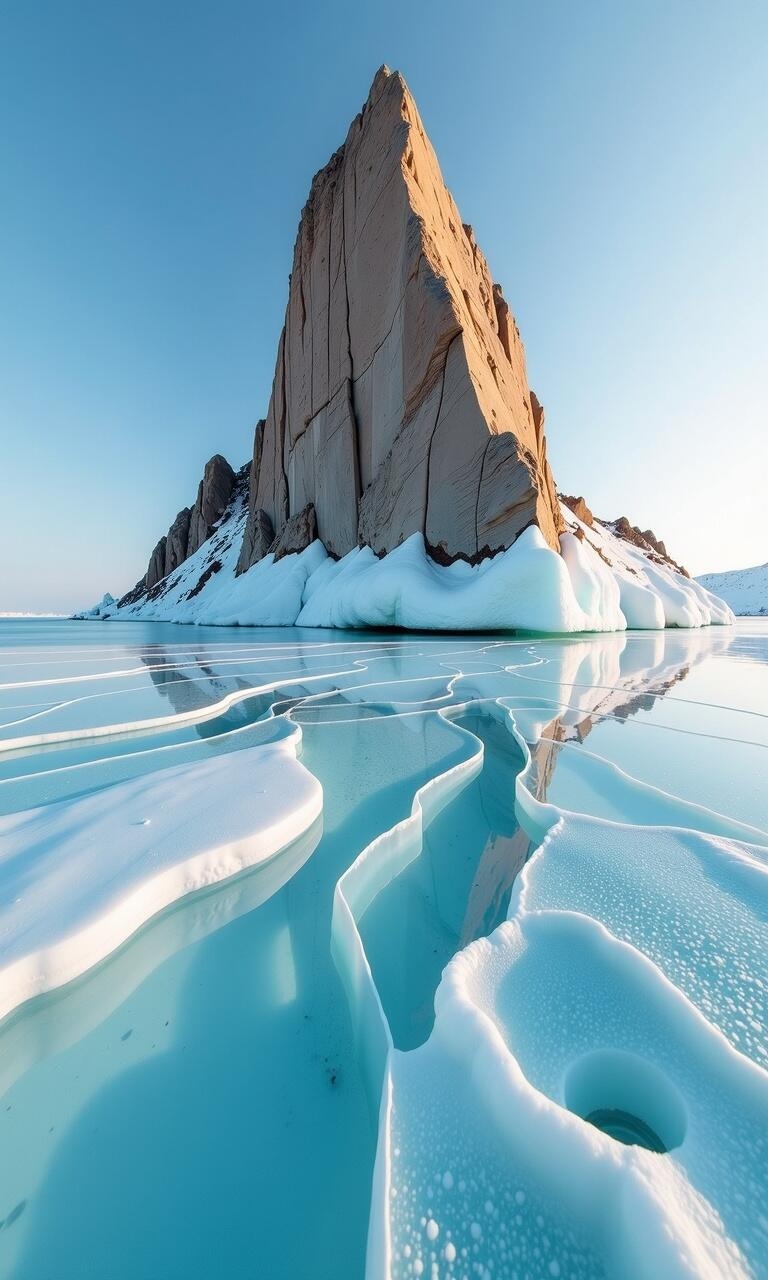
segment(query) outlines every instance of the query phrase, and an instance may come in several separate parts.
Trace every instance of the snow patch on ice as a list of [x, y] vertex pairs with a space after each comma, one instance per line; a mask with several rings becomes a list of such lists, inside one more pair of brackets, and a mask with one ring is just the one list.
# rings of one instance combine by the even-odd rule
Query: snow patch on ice
[[274, 857], [310, 828], [322, 811], [322, 786], [295, 757], [301, 731], [297, 728], [289, 738], [206, 760], [183, 764], [108, 786], [87, 795], [0, 817], [0, 1018], [30, 998], [70, 982], [117, 948], [151, 917], [185, 895], [214, 884]]
[[[767, 1144], [764, 1123], [768, 1098], [768, 1075], [736, 1052], [646, 957], [585, 916], [549, 911], [519, 917], [458, 955], [447, 968], [437, 994], [434, 1050], [460, 1062], [472, 1080], [475, 1100], [508, 1146], [511, 1160], [520, 1162], [567, 1218], [577, 1219], [613, 1274], [653, 1278], [745, 1276], [752, 1274], [751, 1262], [766, 1257], [764, 1162]], [[568, 1076], [572, 1068], [606, 1045], [614, 1054], [656, 1071], [683, 1102], [682, 1129], [674, 1133], [674, 1151], [665, 1156], [619, 1143], [568, 1107]], [[606, 1108], [625, 1107], [651, 1126], [658, 1125], [658, 1095], [641, 1087], [625, 1099], [626, 1067], [617, 1068], [617, 1075], [596, 1075], [596, 1103]]]

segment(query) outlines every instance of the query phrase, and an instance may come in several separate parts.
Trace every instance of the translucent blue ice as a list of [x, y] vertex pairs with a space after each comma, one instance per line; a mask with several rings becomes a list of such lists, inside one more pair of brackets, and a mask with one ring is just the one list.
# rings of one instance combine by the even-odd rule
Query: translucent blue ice
[[[124, 623], [0, 623], [0, 811], [21, 835], [39, 807], [74, 817], [90, 795], [107, 814], [131, 780], [203, 764], [290, 740], [323, 789], [323, 821], [262, 866], [187, 897], [155, 917], [82, 978], [16, 1009], [0, 1028], [0, 1272], [21, 1280], [241, 1275], [318, 1280], [567, 1277], [768, 1276], [767, 868], [768, 627], [758, 623], [706, 630], [565, 637], [426, 635]], [[7, 939], [0, 935], [0, 984], [7, 981]], [[259, 812], [257, 772], [243, 798]], [[629, 1132], [665, 1153], [616, 1140]]]

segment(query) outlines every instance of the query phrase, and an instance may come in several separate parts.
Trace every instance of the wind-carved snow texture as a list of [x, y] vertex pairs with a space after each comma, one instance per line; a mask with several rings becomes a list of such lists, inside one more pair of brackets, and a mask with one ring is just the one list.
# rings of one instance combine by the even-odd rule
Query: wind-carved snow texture
[[[768, 837], [760, 785], [768, 742], [768, 702], [761, 688], [768, 651], [760, 631], [637, 633], [557, 640], [450, 637], [350, 637], [310, 630], [210, 637], [170, 644], [110, 644], [130, 628], [100, 630], [101, 644], [44, 656], [4, 650], [0, 666], [0, 821], [4, 834], [0, 988], [5, 1009], [88, 968], [174, 899], [265, 859], [280, 884], [312, 854], [324, 775], [333, 780], [346, 823], [331, 916], [312, 923], [326, 937], [346, 989], [358, 1058], [379, 1123], [366, 1260], [369, 1280], [416, 1278], [768, 1276], [766, 945]], [[667, 1153], [622, 1144], [586, 1117], [618, 1110], [633, 1116]], [[376, 838], [357, 845], [352, 781], [369, 776]], [[393, 814], [389, 792], [399, 772], [415, 779], [412, 805]], [[313, 1254], [317, 1274], [339, 1276], [339, 1264]], [[296, 759], [302, 731], [312, 744], [308, 768]], [[110, 965], [92, 978], [107, 990]], [[142, 955], [141, 934], [124, 955]], [[276, 1181], [275, 1198], [293, 1194]], [[437, 954], [425, 963], [424, 940]]]
[[587, 527], [564, 505], [561, 511], [569, 529], [560, 538], [561, 555], [552, 550], [535, 524], [526, 529], [509, 549], [475, 565], [459, 560], [446, 567], [429, 558], [421, 534], [413, 534], [389, 554], [379, 557], [368, 547], [357, 547], [338, 560], [328, 555], [321, 541], [277, 561], [269, 554], [238, 576], [236, 571], [247, 517], [245, 499], [237, 494], [216, 531], [200, 548], [151, 590], [114, 608], [101, 603], [81, 616], [102, 619], [112, 617], [223, 625], [284, 626], [351, 628], [401, 627], [406, 629], [444, 631], [514, 629], [550, 633], [698, 627], [732, 622], [732, 613], [722, 601], [669, 566], [652, 562], [645, 554], [597, 522]]

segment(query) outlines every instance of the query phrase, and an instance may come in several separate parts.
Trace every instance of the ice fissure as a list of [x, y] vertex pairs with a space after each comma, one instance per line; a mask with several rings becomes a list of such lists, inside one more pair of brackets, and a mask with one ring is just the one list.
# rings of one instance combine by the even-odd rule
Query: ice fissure
[[[463, 688], [474, 706], [505, 724], [524, 761], [516, 779], [517, 811], [535, 850], [514, 883], [507, 922], [455, 952], [436, 991], [434, 1031], [416, 1047], [398, 1045], [379, 987], [381, 960], [367, 953], [368, 920], [377, 903], [423, 858], [427, 833], [484, 770], [484, 743], [468, 730], [465, 758], [425, 783], [414, 799], [411, 815], [364, 849], [337, 885], [333, 918], [334, 955], [344, 980], [369, 1091], [381, 1104], [366, 1269], [367, 1280], [402, 1280], [427, 1274], [472, 1275], [619, 1276], [643, 1280], [759, 1276], [768, 1253], [767, 1219], [737, 1189], [746, 1184], [763, 1204], [761, 1117], [768, 1106], [763, 995], [768, 974], [760, 957], [768, 897], [768, 835], [658, 792], [642, 795], [643, 825], [629, 825], [635, 780], [618, 781], [622, 822], [606, 821], [599, 806], [576, 813], [546, 800], [554, 763], [551, 743], [565, 747], [568, 723], [590, 726], [613, 705], [621, 709], [619, 685], [571, 684], [555, 720], [536, 696], [527, 708], [488, 677], [457, 676], [449, 683], [455, 706], [433, 714], [453, 721]], [[675, 1160], [661, 1165], [641, 1145], [621, 1146], [611, 1131], [597, 1128], [601, 1114], [626, 1116], [675, 1152]], [[727, 1139], [718, 1132], [722, 1113], [732, 1129]]]
[[[86, 1162], [105, 1133], [104, 1210], [132, 1222], [140, 1201], [173, 1219], [174, 1207], [156, 1193], [179, 1154], [161, 1119], [185, 1088], [196, 1117], [203, 1081], [227, 1079], [227, 1098], [189, 1151], [189, 1186], [210, 1167], [211, 1141], [222, 1123], [234, 1178], [223, 1191], [237, 1211], [226, 1243], [235, 1271], [248, 1238], [246, 1206], [271, 1222], [285, 1204], [312, 1227], [305, 1244], [266, 1232], [257, 1245], [265, 1274], [360, 1275], [373, 1153], [368, 1130], [354, 1056], [359, 1058], [379, 1127], [368, 1236], [368, 1280], [477, 1276], [649, 1280], [762, 1276], [768, 1249], [765, 1167], [768, 839], [755, 782], [768, 741], [759, 693], [766, 638], [730, 629], [564, 638], [339, 636], [305, 633], [192, 632], [108, 627], [84, 655], [22, 664], [5, 649], [0, 817], [3, 832], [0, 1009], [49, 991], [3, 1026], [2, 1078], [9, 1090], [2, 1112], [5, 1133], [28, 1135], [19, 1169], [5, 1162], [0, 1189], [10, 1214], [29, 1186], [40, 1186], [27, 1219], [0, 1235], [0, 1256], [10, 1274], [41, 1275], [74, 1208], [65, 1175], [46, 1182], [52, 1152], [60, 1174]], [[142, 1118], [145, 1161], [114, 1195], [114, 1116]], [[114, 1231], [84, 1233], [78, 1259], [110, 1260], [120, 1276], [142, 1274], [143, 1233], [127, 1233], [126, 1255], [113, 1255]], [[194, 1237], [171, 1241], [191, 1276], [211, 1271], [197, 1250], [221, 1243], [218, 1212], [189, 1224], [186, 1198], [178, 1207]], [[168, 988], [167, 953], [197, 1015], [159, 1014], [153, 1001]], [[255, 1115], [271, 1137], [266, 1177], [253, 1196]], [[736, 696], [716, 706], [707, 684], [726, 663]], [[50, 1090], [51, 1079], [78, 1079], [90, 1061], [70, 1122], [67, 1089]], [[324, 1126], [316, 1144], [287, 1122], [296, 1113]], [[204, 960], [216, 935], [229, 961], [211, 973]], [[744, 781], [722, 753], [725, 732], [739, 749]], [[152, 1226], [152, 1247], [167, 1272], [166, 1232]], [[344, 982], [353, 1026], [331, 971], [331, 953]], [[221, 1037], [239, 1028], [236, 1047], [223, 1054]], [[228, 922], [248, 912], [240, 942]], [[130, 949], [98, 964], [131, 934]], [[95, 964], [80, 984], [53, 990]], [[326, 558], [314, 572], [342, 572]]]

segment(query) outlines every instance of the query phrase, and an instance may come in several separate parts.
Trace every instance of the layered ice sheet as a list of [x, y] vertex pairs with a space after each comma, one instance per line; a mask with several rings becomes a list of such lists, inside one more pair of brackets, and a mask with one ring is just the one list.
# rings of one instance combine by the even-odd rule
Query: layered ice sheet
[[[373, 1149], [356, 1078], [361, 1067], [378, 1129], [367, 1252], [368, 1277], [720, 1277], [768, 1275], [766, 1033], [768, 824], [761, 792], [768, 738], [767, 634], [755, 629], [634, 633], [546, 640], [481, 637], [198, 631], [117, 621], [60, 650], [0, 647], [0, 815], [15, 856], [3, 861], [2, 943], [28, 974], [58, 973], [71, 953], [87, 964], [123, 940], [126, 902], [155, 913], [161, 884], [186, 897], [109, 961], [45, 1002], [33, 1001], [0, 1029], [1, 1140], [22, 1155], [0, 1173], [0, 1265], [29, 1280], [59, 1264], [62, 1276], [111, 1271], [116, 1280], [181, 1265], [189, 1280], [255, 1257], [265, 1274], [358, 1278]], [[94, 1230], [67, 1200], [73, 1177], [87, 1190]], [[189, 1223], [188, 1202], [204, 1185], [210, 1212]], [[315, 853], [317, 808], [324, 793], [324, 835]], [[264, 854], [270, 860], [249, 875], [232, 875]], [[189, 889], [227, 880], [199, 896]]]
[[[461, 954], [447, 970], [437, 998], [436, 1042], [451, 1059], [463, 1062], [476, 1090], [475, 1106], [487, 1109], [510, 1150], [569, 1219], [577, 1221], [610, 1274], [647, 1277], [760, 1275], [768, 1255], [768, 1194], [764, 1174], [767, 1145], [768, 1076], [747, 1058], [737, 1054], [639, 950], [621, 943], [592, 918], [556, 911], [520, 917]], [[620, 1112], [654, 1135], [658, 1148], [621, 1144], [600, 1128], [597, 1116]], [[531, 1274], [556, 1274], [542, 1258]]]
[[768, 913], [768, 849], [686, 830], [631, 827], [572, 817], [558, 825], [527, 866], [519, 883], [519, 904], [529, 911], [566, 910], [597, 918], [616, 936], [642, 951], [739, 1050], [764, 1067], [768, 1065], [768, 953], [765, 948]]
[[187, 560], [150, 591], [120, 608], [102, 602], [81, 616], [102, 620], [111, 617], [154, 619], [198, 624], [359, 628], [395, 627], [435, 631], [512, 629], [551, 633], [700, 627], [734, 620], [728, 605], [660, 559], [658, 563], [599, 524], [587, 528], [563, 507], [569, 530], [561, 536], [561, 555], [551, 549], [536, 526], [528, 527], [509, 549], [475, 565], [460, 561], [441, 567], [427, 554], [422, 536], [414, 533], [401, 546], [379, 559], [369, 547], [356, 548], [338, 561], [328, 555], [321, 541], [277, 561], [271, 553], [238, 577], [236, 572], [246, 517], [244, 502], [239, 497], [210, 538]]
[[116, 949], [152, 916], [181, 897], [268, 860], [307, 831], [322, 812], [322, 791], [316, 780], [295, 758], [298, 733], [283, 741], [192, 764], [182, 764], [108, 786], [87, 795], [0, 817], [0, 1018], [26, 1000], [72, 980]]
[[[368, 1255], [369, 1277], [602, 1275], [651, 1277], [764, 1275], [768, 1272], [766, 1009], [768, 922], [768, 852], [765, 832], [636, 780], [584, 751], [585, 773], [572, 789], [586, 815], [612, 807], [623, 823], [576, 816], [551, 803], [562, 751], [578, 764], [580, 746], [602, 720], [633, 727], [632, 716], [651, 710], [688, 675], [665, 656], [649, 671], [615, 648], [591, 654], [591, 673], [579, 649], [562, 648], [539, 661], [459, 677], [453, 691], [472, 689], [488, 716], [502, 716], [529, 759], [517, 776], [519, 812], [531, 835], [551, 830], [513, 889], [509, 923], [455, 954], [435, 994], [436, 1025], [427, 1042], [405, 1054], [402, 1027], [368, 920], [423, 859], [429, 831], [450, 820], [473, 784], [455, 770], [421, 794], [414, 807], [414, 825], [392, 830], [364, 852], [339, 884], [334, 922], [338, 953], [370, 1080], [381, 1087], [380, 1129]], [[694, 725], [703, 708], [682, 699], [669, 734], [702, 736]], [[764, 752], [764, 708], [753, 706], [732, 713]], [[528, 706], [519, 695], [522, 681], [534, 684]]]

